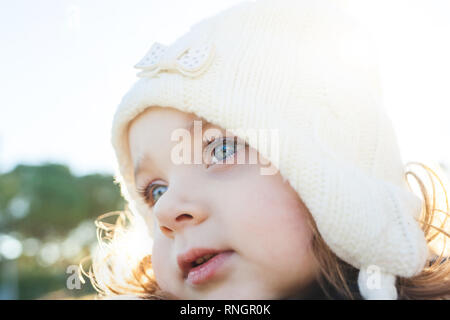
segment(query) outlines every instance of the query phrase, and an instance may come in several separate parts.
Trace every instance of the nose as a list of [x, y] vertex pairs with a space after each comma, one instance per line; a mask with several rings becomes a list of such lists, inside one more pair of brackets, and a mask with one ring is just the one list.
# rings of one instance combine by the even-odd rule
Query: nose
[[174, 238], [175, 234], [181, 232], [185, 228], [194, 226], [200, 224], [208, 218], [207, 210], [203, 204], [204, 198], [196, 198], [195, 195], [187, 197], [185, 193], [188, 189], [184, 187], [183, 194], [173, 187], [173, 188], [168, 188], [163, 197], [160, 198], [153, 209], [153, 213], [158, 223], [161, 232], [166, 236], [170, 238]]

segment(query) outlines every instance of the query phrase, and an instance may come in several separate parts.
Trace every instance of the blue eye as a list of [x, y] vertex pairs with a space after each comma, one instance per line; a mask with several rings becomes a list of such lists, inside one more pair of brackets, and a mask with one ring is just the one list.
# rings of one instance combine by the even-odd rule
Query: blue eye
[[153, 206], [163, 194], [167, 189], [167, 186], [162, 185], [153, 183], [149, 183], [145, 188], [138, 188], [137, 190], [141, 196], [145, 199], [146, 202], [150, 202], [151, 206]]
[[218, 161], [215, 162], [219, 162], [223, 161], [228, 157], [232, 155], [236, 152], [236, 143], [233, 141], [231, 144], [230, 141], [227, 143], [226, 139], [223, 139], [221, 144], [213, 149], [213, 155]]
[[232, 137], [233, 138], [227, 138], [223, 137], [218, 139], [216, 143], [212, 143], [216, 140], [214, 139], [208, 143], [206, 151], [206, 158], [208, 165], [212, 165], [218, 163], [225, 163], [225, 160], [237, 152], [242, 146], [240, 143], [237, 143], [236, 138]]
[[151, 190], [151, 200], [153, 205], [154, 205], [167, 189], [167, 186], [159, 185], [154, 185], [157, 187], [152, 187]]

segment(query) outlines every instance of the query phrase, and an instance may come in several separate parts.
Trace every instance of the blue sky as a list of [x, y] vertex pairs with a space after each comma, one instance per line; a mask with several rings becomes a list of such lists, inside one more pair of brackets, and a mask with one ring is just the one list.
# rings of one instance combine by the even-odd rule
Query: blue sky
[[[93, 172], [113, 173], [114, 157], [109, 141], [109, 132], [113, 114], [122, 96], [136, 79], [133, 65], [139, 61], [154, 41], [169, 44], [199, 20], [241, 1], [192, 0], [188, 1], [165, 0], [161, 1], [114, 1], [19, 0], [11, 1], [0, 0], [0, 20], [1, 58], [0, 83], [2, 104], [0, 108], [0, 172], [8, 171], [19, 163], [37, 164], [48, 161], [61, 162], [69, 165], [77, 175]], [[450, 54], [450, 0], [337, 0], [343, 8], [366, 24], [376, 37], [379, 49], [385, 105], [394, 123], [404, 160], [429, 160], [450, 164], [450, 149], [441, 147], [450, 145], [450, 62], [448, 58]]]

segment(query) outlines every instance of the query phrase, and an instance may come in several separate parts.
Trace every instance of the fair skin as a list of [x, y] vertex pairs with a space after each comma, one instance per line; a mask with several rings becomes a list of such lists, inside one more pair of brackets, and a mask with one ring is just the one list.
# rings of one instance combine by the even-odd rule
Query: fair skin
[[[179, 142], [170, 140], [173, 131], [187, 126], [199, 117], [171, 108], [151, 107], [130, 122], [129, 137], [130, 154], [134, 164], [142, 159], [139, 172], [135, 172], [137, 189], [144, 190], [151, 181], [160, 189], [150, 192], [157, 197], [156, 203], [148, 199], [148, 211], [142, 213], [154, 231], [152, 262], [156, 280], [161, 289], [180, 299], [279, 299], [297, 292], [308, 285], [317, 276], [318, 266], [310, 247], [312, 234], [307, 222], [307, 209], [288, 182], [284, 182], [280, 174], [262, 175], [259, 163], [211, 164], [174, 164], [171, 155], [172, 148]], [[193, 285], [186, 280], [177, 263], [177, 256], [195, 247], [202, 247], [232, 250], [232, 254], [211, 280], [199, 285]], [[237, 152], [257, 152], [247, 146]], [[219, 129], [225, 136], [225, 130], [211, 124], [211, 128]]]

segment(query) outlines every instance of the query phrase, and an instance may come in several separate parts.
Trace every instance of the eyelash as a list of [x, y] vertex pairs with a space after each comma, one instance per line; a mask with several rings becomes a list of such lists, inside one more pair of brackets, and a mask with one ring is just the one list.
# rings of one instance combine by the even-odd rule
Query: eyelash
[[[162, 186], [164, 185], [154, 184], [153, 183], [154, 180], [149, 183], [145, 185], [143, 186], [145, 187], [138, 187], [137, 190], [141, 197], [145, 199], [146, 202], [150, 202], [152, 195], [153, 189], [158, 186]], [[204, 148], [208, 148], [215, 140], [216, 142], [216, 137], [212, 137], [212, 139], [207, 139], [204, 143]], [[222, 144], [226, 144], [227, 138], [222, 136], [217, 138], [217, 140], [222, 142]], [[246, 142], [245, 141], [244, 148], [248, 147], [248, 143]], [[234, 142], [234, 146], [238, 144], [238, 142]], [[153, 201], [151, 201], [151, 206], [153, 206]], [[214, 150], [217, 146], [211, 149]], [[233, 156], [236, 152], [236, 151], [232, 154]], [[212, 165], [208, 165], [208, 167], [206, 168], [208, 168]]]
[[137, 191], [140, 195], [146, 202], [148, 202], [150, 201], [149, 196], [150, 198], [150, 192], [152, 192], [153, 187], [157, 185], [155, 183], [153, 186], [153, 182], [151, 182], [149, 183], [143, 187], [137, 187]]

